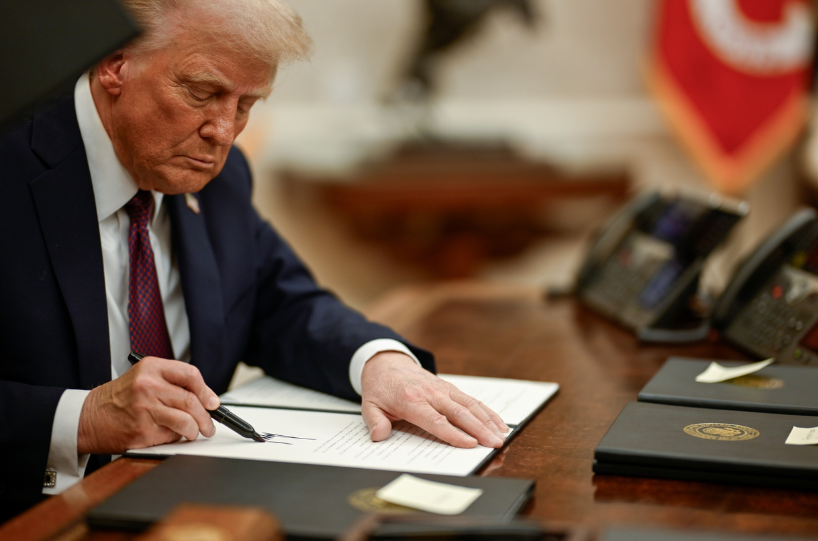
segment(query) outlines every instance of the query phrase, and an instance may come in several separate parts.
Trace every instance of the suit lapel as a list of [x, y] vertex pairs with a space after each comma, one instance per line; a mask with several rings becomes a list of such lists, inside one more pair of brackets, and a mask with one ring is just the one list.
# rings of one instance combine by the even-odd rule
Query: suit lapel
[[[31, 148], [52, 168], [34, 180], [30, 186], [54, 271], [72, 322], [77, 343], [80, 383], [83, 388], [89, 389], [111, 380], [110, 350], [103, 264], [93, 187], [71, 97], [45, 112], [35, 114]], [[165, 196], [172, 224], [173, 248], [178, 261], [191, 337], [191, 359], [208, 381], [207, 368], [216, 365], [223, 354], [226, 334], [220, 274], [203, 215], [192, 212], [186, 205], [183, 196]]]
[[[33, 147], [52, 168], [31, 182], [30, 187], [55, 275], [70, 316], [77, 344], [80, 385], [87, 390], [111, 380], [111, 375], [104, 274], [95, 201], [86, 157], [74, 116], [72, 125], [65, 126], [66, 106], [62, 103], [48, 115], [35, 118]], [[47, 143], [50, 135], [59, 138], [50, 151]], [[73, 99], [69, 105], [73, 116]]]
[[191, 360], [201, 371], [206, 382], [210, 380], [209, 368], [217, 365], [225, 350], [224, 345], [226, 334], [224, 309], [220, 273], [216, 261], [216, 257], [206, 229], [204, 210], [200, 213], [195, 213], [187, 206], [183, 195], [165, 196], [172, 224], [173, 248], [178, 260], [181, 281], [189, 323], [191, 339]]

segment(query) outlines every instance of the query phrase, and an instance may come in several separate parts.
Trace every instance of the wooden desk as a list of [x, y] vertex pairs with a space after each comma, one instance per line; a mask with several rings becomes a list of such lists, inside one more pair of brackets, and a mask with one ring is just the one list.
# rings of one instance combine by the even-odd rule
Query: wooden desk
[[[441, 372], [550, 381], [561, 384], [559, 395], [483, 470], [482, 475], [528, 477], [537, 479], [536, 495], [524, 513], [534, 518], [583, 525], [595, 528], [614, 524], [643, 525], [769, 533], [818, 535], [818, 493], [679, 481], [592, 475], [593, 450], [617, 415], [671, 354], [715, 358], [742, 358], [732, 348], [718, 344], [665, 347], [639, 345], [631, 334], [578, 306], [572, 299], [543, 302], [539, 289], [466, 283], [453, 285], [420, 287], [400, 290], [373, 307], [367, 314], [391, 325], [415, 343], [435, 351]], [[118, 460], [82, 481], [79, 485], [27, 512], [0, 529], [0, 539], [41, 540], [78, 521], [89, 507], [153, 467], [154, 462], [142, 460]], [[86, 532], [80, 524], [69, 528], [70, 539], [129, 539], [125, 534]]]

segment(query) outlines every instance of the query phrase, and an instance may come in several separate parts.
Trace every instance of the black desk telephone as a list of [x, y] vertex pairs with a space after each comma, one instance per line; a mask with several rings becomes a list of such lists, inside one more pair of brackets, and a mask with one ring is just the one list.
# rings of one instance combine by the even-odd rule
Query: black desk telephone
[[796, 214], [763, 242], [738, 268], [719, 300], [712, 314], [712, 326], [720, 331], [723, 338], [758, 358], [776, 357], [777, 362], [818, 366], [818, 223], [814, 209], [805, 209]]
[[748, 211], [748, 204], [730, 201], [715, 195], [707, 197], [681, 196], [662, 196], [657, 193], [650, 193], [635, 199], [621, 210], [603, 229], [594, 241], [578, 274], [575, 291], [582, 303], [637, 332], [642, 339], [652, 341], [690, 341], [704, 338], [709, 330], [705, 322], [696, 319], [690, 309], [690, 301], [697, 294], [700, 276], [705, 259]]

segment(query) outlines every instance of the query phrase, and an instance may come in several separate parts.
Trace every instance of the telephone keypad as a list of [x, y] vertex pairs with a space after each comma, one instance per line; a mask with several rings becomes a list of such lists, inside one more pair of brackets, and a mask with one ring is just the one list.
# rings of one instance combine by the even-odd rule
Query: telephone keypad
[[818, 365], [818, 354], [801, 344], [801, 340], [818, 321], [818, 295], [814, 292], [818, 284], [818, 278], [801, 270], [785, 267], [776, 273], [726, 329], [724, 334], [733, 341], [741, 344], [754, 354], [763, 357], [775, 357], [779, 362]]
[[[649, 326], [657, 317], [656, 302], [664, 299], [677, 284], [680, 272], [683, 268], [673, 262], [673, 248], [669, 244], [639, 232], [631, 232], [618, 249], [615, 255], [601, 265], [594, 280], [580, 293], [584, 301], [597, 310], [633, 328]], [[654, 297], [645, 302], [644, 293], [651, 284], [656, 285], [659, 279], [657, 291], [652, 291]]]

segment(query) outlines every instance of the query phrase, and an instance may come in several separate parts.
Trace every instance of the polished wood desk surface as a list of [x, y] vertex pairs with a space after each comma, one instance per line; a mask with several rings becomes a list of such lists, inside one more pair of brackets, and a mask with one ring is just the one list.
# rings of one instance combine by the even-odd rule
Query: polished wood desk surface
[[[637, 393], [670, 355], [723, 359], [744, 358], [727, 345], [712, 343], [683, 346], [656, 346], [639, 344], [632, 335], [580, 306], [571, 299], [544, 301], [539, 288], [464, 283], [406, 288], [382, 299], [367, 314], [394, 327], [411, 341], [435, 352], [440, 372], [559, 382], [561, 391], [481, 473], [485, 475], [536, 478], [536, 494], [523, 513], [533, 518], [598, 528], [616, 524], [779, 534], [818, 535], [818, 492], [812, 492], [615, 476], [595, 476], [592, 471], [593, 450], [624, 405], [637, 398]], [[45, 502], [0, 528], [0, 539], [41, 540], [63, 530], [60, 539], [118, 540], [132, 538], [124, 533], [86, 531], [80, 519], [87, 509], [155, 466], [155, 461], [120, 459], [88, 477], [75, 487]]]

